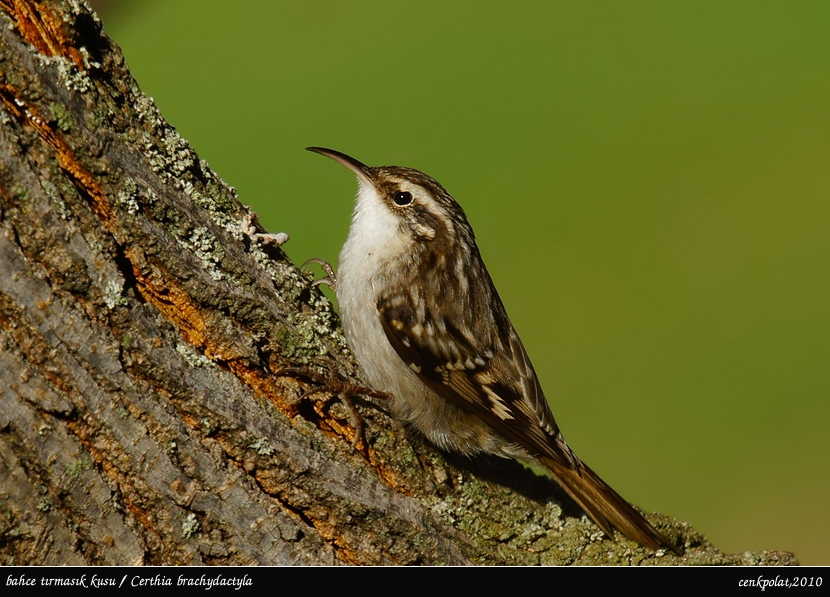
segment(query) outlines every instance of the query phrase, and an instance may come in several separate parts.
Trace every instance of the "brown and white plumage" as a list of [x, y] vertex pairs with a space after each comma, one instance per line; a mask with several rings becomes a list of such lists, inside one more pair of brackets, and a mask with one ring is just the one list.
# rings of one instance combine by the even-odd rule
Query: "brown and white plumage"
[[414, 426], [438, 447], [466, 454], [485, 453], [536, 461], [549, 470], [555, 479], [610, 537], [615, 529], [650, 549], [678, 549], [573, 453], [562, 436], [523, 345], [511, 323], [479, 253], [475, 237], [462, 208], [438, 182], [415, 169], [396, 167], [369, 167], [338, 151], [320, 148], [308, 148], [344, 164], [358, 176], [359, 190], [349, 236], [341, 252], [336, 290], [342, 320], [349, 345], [372, 388], [391, 393], [393, 414]]

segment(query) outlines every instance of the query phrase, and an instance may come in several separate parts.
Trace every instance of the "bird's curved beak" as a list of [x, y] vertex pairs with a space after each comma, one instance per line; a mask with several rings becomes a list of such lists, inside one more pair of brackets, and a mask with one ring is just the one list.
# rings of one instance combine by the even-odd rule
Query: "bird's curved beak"
[[354, 158], [336, 150], [320, 147], [313, 146], [305, 148], [306, 150], [317, 153], [330, 158], [346, 167], [355, 173], [360, 181], [374, 187], [374, 178], [371, 172], [371, 168]]

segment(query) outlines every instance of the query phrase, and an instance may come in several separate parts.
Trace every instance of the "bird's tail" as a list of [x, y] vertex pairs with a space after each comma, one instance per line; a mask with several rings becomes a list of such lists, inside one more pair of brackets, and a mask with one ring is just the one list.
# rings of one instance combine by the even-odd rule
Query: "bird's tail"
[[668, 549], [679, 555], [683, 555], [680, 549], [672, 543], [649, 523], [644, 517], [585, 464], [577, 460], [579, 468], [572, 468], [550, 458], [540, 458], [539, 462], [553, 474], [554, 478], [562, 487], [584, 510], [609, 537], [613, 538], [613, 529], [617, 530], [630, 539], [653, 550]]

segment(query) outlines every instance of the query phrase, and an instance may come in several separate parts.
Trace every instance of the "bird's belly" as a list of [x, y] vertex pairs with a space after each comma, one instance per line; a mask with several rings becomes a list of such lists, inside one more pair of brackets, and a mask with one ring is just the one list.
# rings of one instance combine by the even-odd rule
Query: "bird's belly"
[[515, 444], [494, 435], [493, 431], [478, 417], [439, 396], [401, 359], [387, 338], [376, 306], [369, 301], [354, 299], [362, 294], [353, 291], [348, 284], [367, 284], [371, 282], [352, 278], [348, 271], [338, 276], [337, 289], [339, 308], [348, 345], [362, 371], [365, 381], [374, 389], [392, 394], [391, 409], [394, 416], [414, 427], [440, 448], [469, 455], [484, 452], [510, 457], [527, 457]]

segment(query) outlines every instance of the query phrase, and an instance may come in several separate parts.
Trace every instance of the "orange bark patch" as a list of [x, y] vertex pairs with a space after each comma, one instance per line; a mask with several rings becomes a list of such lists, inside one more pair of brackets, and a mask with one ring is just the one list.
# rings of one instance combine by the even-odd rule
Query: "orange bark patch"
[[32, 2], [24, 0], [0, 0], [0, 7], [13, 19], [16, 29], [25, 40], [32, 45], [42, 54], [49, 56], [62, 56], [72, 61], [80, 68], [85, 71], [84, 59], [74, 45], [73, 41], [67, 38], [64, 32], [61, 21], [45, 4]]

